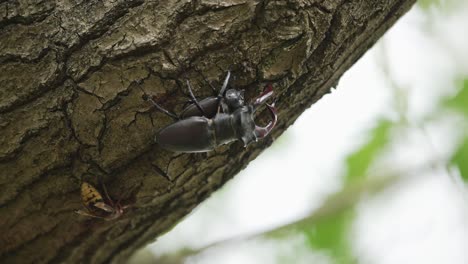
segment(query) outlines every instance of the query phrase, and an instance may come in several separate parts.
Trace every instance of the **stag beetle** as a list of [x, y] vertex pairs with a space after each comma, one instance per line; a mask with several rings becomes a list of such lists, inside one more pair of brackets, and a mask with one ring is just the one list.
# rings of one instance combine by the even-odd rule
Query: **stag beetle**
[[[236, 140], [241, 140], [245, 146], [252, 142], [267, 136], [274, 127], [277, 121], [276, 109], [274, 104], [266, 104], [267, 99], [273, 95], [273, 91], [271, 85], [267, 85], [264, 91], [249, 104], [245, 104], [243, 91], [232, 89], [226, 90], [230, 76], [230, 72], [228, 72], [223, 84], [218, 95], [205, 98], [199, 102], [195, 97], [188, 79], [187, 84], [191, 100], [191, 104], [186, 107], [179, 116], [165, 109], [155, 102], [155, 98], [145, 95], [145, 99], [150, 100], [157, 109], [176, 120], [175, 122], [161, 129], [156, 136], [155, 141], [164, 148], [172, 151], [189, 153], [192, 152], [206, 152], [212, 150], [218, 146], [229, 143]], [[265, 103], [273, 119], [264, 127], [257, 126], [254, 121], [254, 115], [256, 111], [263, 103]]]

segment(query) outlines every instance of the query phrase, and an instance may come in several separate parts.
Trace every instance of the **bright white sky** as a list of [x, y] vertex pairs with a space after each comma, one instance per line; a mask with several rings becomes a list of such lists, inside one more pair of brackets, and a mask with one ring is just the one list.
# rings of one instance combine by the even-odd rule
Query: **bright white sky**
[[[373, 127], [379, 117], [395, 118], [393, 91], [381, 69], [382, 56], [387, 59], [392, 79], [409, 95], [409, 121], [418, 122], [429, 112], [434, 110], [439, 96], [455, 93], [453, 82], [456, 76], [468, 75], [468, 3], [464, 2], [460, 8], [447, 14], [423, 12], [415, 7], [391, 29], [380, 42], [343, 76], [337, 89], [307, 110], [273, 145], [222, 189], [205, 202], [180, 224], [149, 247], [158, 255], [184, 246], [199, 247], [218, 240], [263, 229], [288, 222], [319, 206], [328, 195], [340, 189], [344, 159], [366, 139], [368, 130]], [[395, 264], [412, 263], [438, 264], [468, 264], [468, 199], [465, 187], [443, 170], [436, 171], [403, 182], [360, 204], [352, 233], [353, 249], [360, 263]], [[435, 159], [446, 160], [455, 146], [459, 120], [446, 118], [433, 121], [422, 129], [405, 130], [389, 153], [379, 163], [402, 168], [414, 167]], [[277, 255], [293, 257], [295, 263], [328, 263], [327, 256], [319, 252], [311, 252], [305, 248], [301, 236], [287, 241], [277, 242], [255, 241], [216, 251], [212, 250], [189, 261], [197, 264], [220, 263], [278, 263]]]

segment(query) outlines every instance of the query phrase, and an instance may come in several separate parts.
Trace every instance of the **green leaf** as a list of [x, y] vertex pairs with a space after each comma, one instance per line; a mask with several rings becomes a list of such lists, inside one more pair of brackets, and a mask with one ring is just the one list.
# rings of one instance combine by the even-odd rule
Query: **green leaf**
[[366, 175], [368, 169], [376, 158], [379, 153], [384, 149], [387, 144], [389, 140], [389, 132], [393, 124], [392, 122], [385, 120], [381, 120], [377, 126], [371, 131], [372, 136], [370, 138], [362, 147], [347, 157], [347, 166], [348, 170], [345, 179], [345, 183], [349, 184], [349, 183], [364, 179]]
[[468, 116], [468, 79], [464, 79], [462, 82], [459, 92], [452, 98], [446, 100], [445, 103], [446, 106], [459, 112], [467, 116]]
[[349, 208], [342, 211], [331, 217], [324, 218], [303, 230], [304, 234], [306, 235], [307, 241], [312, 248], [325, 251], [336, 263], [345, 263], [350, 264], [355, 262], [349, 242], [348, 235], [351, 223], [354, 219], [354, 208]]
[[418, 0], [418, 4], [423, 10], [427, 10], [433, 6], [440, 6], [441, 4], [441, 0]]
[[454, 164], [459, 168], [462, 178], [465, 182], [468, 182], [468, 137], [467, 137], [455, 153], [451, 161]]
[[[350, 225], [354, 219], [354, 205], [338, 212], [335, 214], [315, 222], [311, 225], [304, 226], [301, 228], [307, 238], [309, 244], [312, 248], [326, 251], [331, 258], [337, 263], [345, 263], [347, 264], [356, 263], [351, 250], [348, 237]], [[348, 170], [345, 179], [346, 187], [354, 183], [358, 180], [364, 179], [366, 172], [376, 157], [385, 147], [389, 140], [389, 132], [392, 127], [393, 123], [382, 119], [371, 132], [371, 135], [366, 143], [348, 157], [347, 162]]]
[[429, 11], [433, 9], [434, 9], [439, 12], [452, 12], [458, 9], [456, 8], [460, 6], [464, 3], [465, 0], [418, 0], [417, 5], [424, 11]]

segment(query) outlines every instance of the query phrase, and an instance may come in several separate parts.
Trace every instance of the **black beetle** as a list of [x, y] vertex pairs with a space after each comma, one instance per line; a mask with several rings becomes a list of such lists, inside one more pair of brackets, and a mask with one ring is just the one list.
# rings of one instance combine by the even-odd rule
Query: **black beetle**
[[[182, 112], [180, 117], [175, 114], [170, 112], [162, 107], [151, 97], [147, 97], [155, 106], [159, 110], [175, 119], [175, 122], [161, 129], [156, 136], [156, 142], [164, 148], [172, 151], [183, 152], [206, 152], [212, 150], [218, 146], [229, 143], [236, 140], [242, 140], [245, 146], [252, 142], [267, 136], [276, 124], [277, 120], [276, 109], [273, 104], [267, 104], [266, 100], [274, 94], [271, 85], [267, 85], [266, 89], [250, 104], [246, 105], [244, 99], [243, 91], [232, 89], [225, 91], [229, 81], [230, 76], [230, 72], [228, 72], [218, 96], [207, 97], [200, 101], [197, 100], [193, 94], [191, 86], [187, 79], [187, 84], [192, 104], [188, 105]], [[254, 119], [255, 111], [264, 103], [265, 103], [271, 115], [272, 119], [265, 127], [260, 127], [255, 124]]]

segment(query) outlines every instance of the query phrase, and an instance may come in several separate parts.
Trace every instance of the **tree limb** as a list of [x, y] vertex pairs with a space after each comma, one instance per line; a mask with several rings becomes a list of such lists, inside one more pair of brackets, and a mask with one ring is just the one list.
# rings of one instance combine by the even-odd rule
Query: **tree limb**
[[[137, 249], [167, 231], [196, 206], [254, 159], [304, 111], [336, 85], [341, 75], [401, 16], [410, 8], [415, 1], [388, 0], [266, 1], [255, 0], [143, 1], [39, 1], [31, 5], [12, 0], [0, 2], [0, 147], [0, 258], [3, 263], [121, 263]], [[264, 83], [272, 83], [278, 99], [279, 123], [269, 138], [245, 148], [241, 143], [234, 143], [205, 154], [177, 154], [166, 151], [154, 144], [154, 133], [172, 121], [142, 99], [143, 90], [162, 99], [164, 107], [179, 113], [186, 98], [184, 81], [189, 78], [199, 99], [213, 94], [205, 79], [219, 87], [225, 74], [229, 69], [236, 78], [230, 85], [246, 90], [246, 98], [252, 98], [261, 91]], [[73, 212], [82, 207], [79, 194], [80, 180], [97, 185], [99, 176], [105, 183], [112, 198], [131, 205], [122, 218], [112, 221], [102, 221], [79, 216]]]

